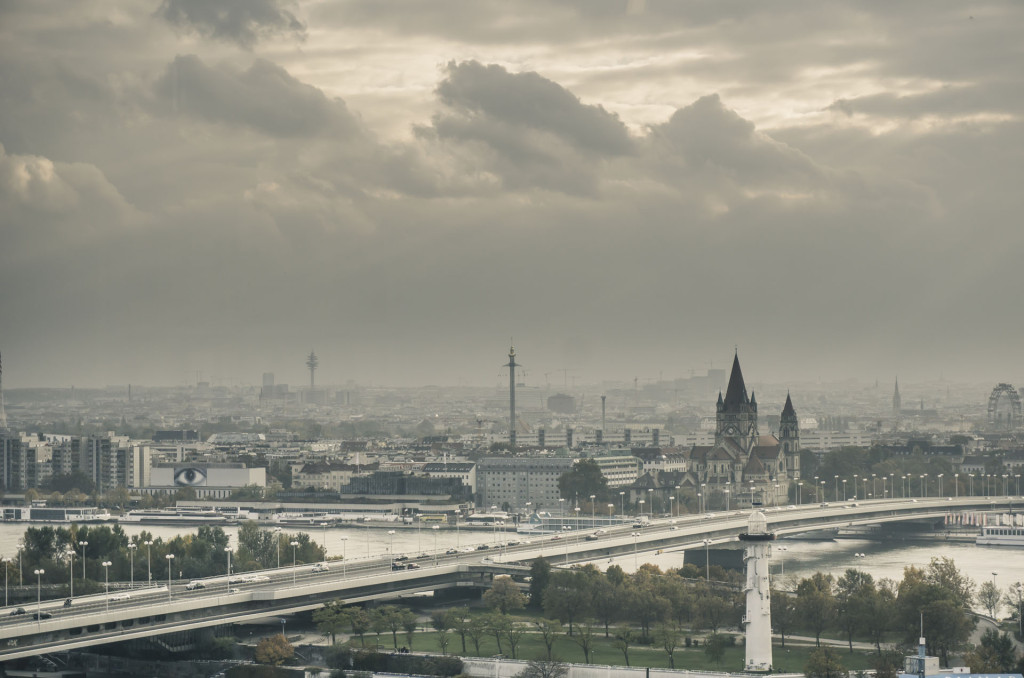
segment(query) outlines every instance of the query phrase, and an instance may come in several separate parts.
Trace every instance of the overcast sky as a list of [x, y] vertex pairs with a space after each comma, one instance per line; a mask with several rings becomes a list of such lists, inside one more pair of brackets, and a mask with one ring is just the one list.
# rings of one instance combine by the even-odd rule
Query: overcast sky
[[837, 2], [400, 0], [7, 0], [0, 3], [0, 336], [4, 386], [137, 384], [258, 383], [264, 370], [295, 386], [307, 381], [304, 358], [312, 347], [320, 357], [320, 383], [498, 384], [511, 338], [533, 384], [570, 374], [582, 381], [672, 378], [728, 364], [737, 345], [748, 381], [782, 382], [821, 378], [1013, 380], [1021, 375], [1024, 136], [1024, 2]]

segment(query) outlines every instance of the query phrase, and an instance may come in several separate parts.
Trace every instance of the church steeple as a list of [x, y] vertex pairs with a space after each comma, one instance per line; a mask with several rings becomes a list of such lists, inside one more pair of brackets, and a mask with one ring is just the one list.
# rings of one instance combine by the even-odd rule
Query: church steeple
[[716, 445], [728, 438], [732, 439], [747, 453], [755, 443], [758, 435], [757, 424], [757, 401], [748, 397], [737, 352], [734, 356], [732, 369], [724, 400], [720, 397], [717, 412]]
[[901, 398], [898, 386], [898, 376], [895, 381], [895, 385], [893, 399], [893, 413], [895, 416], [899, 416], [901, 409]]
[[800, 478], [799, 452], [800, 448], [798, 418], [789, 393], [787, 391], [787, 398], [780, 417], [779, 439], [787, 459], [788, 473], [791, 478]]

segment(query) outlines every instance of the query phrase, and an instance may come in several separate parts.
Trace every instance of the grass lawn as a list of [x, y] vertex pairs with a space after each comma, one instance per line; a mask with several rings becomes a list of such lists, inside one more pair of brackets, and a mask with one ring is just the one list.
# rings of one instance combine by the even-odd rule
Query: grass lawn
[[[675, 652], [675, 668], [682, 669], [738, 672], [743, 670], [745, 650], [742, 645], [727, 648], [720, 663], [712, 662], [701, 647], [678, 647]], [[773, 648], [774, 668], [776, 672], [802, 673], [814, 646], [787, 645], [784, 649], [776, 643]], [[669, 668], [668, 654], [660, 647], [636, 645], [629, 648], [630, 665], [657, 668]], [[605, 639], [602, 632], [594, 640], [590, 663], [602, 665], [625, 665], [623, 653], [613, 645], [613, 639]], [[484, 638], [477, 653], [471, 639], [467, 637], [466, 654], [462, 652], [461, 638], [455, 633], [451, 633], [447, 653], [468, 656], [490, 657], [500, 653], [492, 636]], [[563, 635], [555, 643], [552, 655], [559, 660], [572, 663], [584, 663], [583, 651], [574, 641]], [[546, 648], [538, 634], [526, 633], [516, 655], [521, 659], [546, 658]], [[871, 668], [871, 653], [856, 651], [851, 654], [843, 648], [836, 649], [844, 668], [855, 670]], [[414, 633], [411, 650], [441, 654], [435, 632]], [[392, 650], [392, 640], [389, 632], [380, 637], [380, 649], [386, 652]], [[376, 637], [369, 633], [366, 638], [367, 648], [376, 646]], [[403, 634], [399, 634], [399, 646], [408, 646], [408, 638]], [[501, 654], [512, 656], [507, 644], [503, 641]], [[349, 644], [359, 648], [359, 640], [355, 637]]]

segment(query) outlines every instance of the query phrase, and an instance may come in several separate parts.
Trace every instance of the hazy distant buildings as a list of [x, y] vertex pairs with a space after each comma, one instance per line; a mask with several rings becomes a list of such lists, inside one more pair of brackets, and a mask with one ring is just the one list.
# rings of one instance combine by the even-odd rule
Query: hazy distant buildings
[[576, 411], [576, 398], [568, 394], [557, 393], [547, 398], [547, 408], [552, 412], [563, 414], [574, 414]]

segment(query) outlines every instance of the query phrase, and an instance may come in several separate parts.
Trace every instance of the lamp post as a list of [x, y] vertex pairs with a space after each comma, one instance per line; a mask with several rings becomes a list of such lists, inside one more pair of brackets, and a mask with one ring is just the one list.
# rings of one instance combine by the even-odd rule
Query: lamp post
[[112, 561], [104, 561], [100, 564], [104, 567], [105, 577], [105, 598], [106, 610], [109, 611], [109, 568], [112, 564]]
[[944, 474], [940, 472], [937, 476], [939, 488], [939, 492], [938, 496], [943, 498], [944, 494], [944, 484], [943, 480]]
[[9, 560], [0, 556], [0, 563], [3, 567], [5, 576], [5, 583], [4, 587], [5, 595], [5, 607], [9, 606], [8, 605], [8, 566]]
[[846, 502], [847, 500], [847, 479], [844, 478], [842, 481], [843, 485], [843, 501]]
[[701, 483], [700, 487], [702, 492], [698, 493], [699, 501], [699, 512], [703, 514], [707, 512], [707, 498], [706, 483]]
[[634, 570], [638, 570], [638, 554], [637, 541], [640, 533], [635, 531], [630, 533], [634, 540]]
[[392, 562], [394, 561], [393, 542], [393, 538], [395, 534], [395, 530], [388, 530], [387, 534], [389, 537], [389, 549], [388, 547], [389, 556]]
[[[681, 503], [683, 499], [681, 492], [681, 486], [677, 485], [674, 489], [675, 491], [675, 495]], [[677, 515], [674, 517], [678, 517], [678, 513], [679, 509], [678, 508], [676, 509]]]
[[803, 482], [799, 480], [797, 484], [798, 488], [797, 494], [798, 502], [798, 506], [802, 506], [802, 490]]
[[620, 497], [620, 515], [624, 515], [624, 496], [625, 492], [624, 491], [620, 491], [619, 493]]
[[579, 526], [580, 506], [574, 507], [575, 519], [576, 526], [575, 527], [576, 532], [575, 536], [577, 543], [580, 539], [579, 530]]
[[437, 538], [440, 526], [435, 524], [435, 525], [430, 526], [434, 536], [434, 564], [436, 568], [438, 561], [438, 555]]
[[[69, 598], [73, 598], [73, 578], [74, 568], [73, 559], [75, 556], [74, 550], [69, 548], [66, 552], [66, 554], [69, 558]], [[6, 562], [4, 566], [5, 570], [5, 592], [6, 590]], [[5, 607], [7, 605], [5, 596]]]
[[926, 480], [927, 474], [920, 474], [921, 486], [921, 497], [926, 499], [927, 495], [927, 489]]
[[229, 545], [222, 548], [226, 554], [227, 562], [227, 578], [226, 585], [227, 591], [230, 595], [231, 585], [231, 549]]
[[347, 536], [341, 536], [340, 539], [342, 543], [343, 547], [343, 554], [342, 558], [343, 570], [343, 577], [345, 577], [347, 573], [347, 567], [346, 546], [348, 538]]
[[275, 527], [273, 531], [275, 539], [276, 550], [277, 560], [277, 569], [280, 569], [280, 535], [281, 531], [282, 531], [280, 527]]
[[639, 516], [642, 520], [642, 518], [644, 514], [643, 508], [646, 501], [642, 499], [638, 501], [639, 511]]
[[859, 497], [858, 488], [858, 474], [853, 474], [853, 480], [854, 498], [855, 502]]
[[45, 573], [45, 569], [35, 569], [34, 573], [37, 577], [37, 609], [36, 618], [38, 627], [41, 621], [41, 575]]
[[709, 565], [709, 549], [710, 539], [704, 539], [703, 544], [705, 548], [706, 558], [706, 582], [710, 582]]
[[724, 492], [726, 503], [726, 511], [728, 512], [730, 509], [730, 490], [728, 487], [728, 481], [727, 486]]
[[173, 562], [175, 555], [171, 553], [167, 553], [165, 557], [167, 561], [168, 579], [168, 600], [171, 601], [172, 589], [172, 570]]
[[957, 498], [958, 500], [959, 492], [958, 494], [959, 480], [958, 482], [959, 473], [954, 473], [954, 482], [955, 498]]
[[458, 562], [460, 555], [460, 536], [459, 519], [461, 512], [458, 508], [453, 513], [455, 520], [457, 541], [456, 546], [456, 558]]
[[824, 495], [823, 480], [822, 482], [820, 499], [817, 495], [819, 488], [819, 476], [815, 475], [814, 478], [814, 487], [816, 495], [815, 500], [816, 503], [820, 503], [824, 501]]
[[834, 501], [838, 501], [838, 481], [839, 477], [838, 474], [834, 476], [835, 483], [834, 494]]
[[825, 496], [825, 491], [824, 487], [825, 485], [825, 481], [821, 479], [820, 484], [820, 497], [822, 502], [824, 502]]
[[876, 473], [871, 473], [872, 481], [872, 494], [876, 497], [878, 496], [877, 489], [877, 482]]
[[135, 551], [138, 547], [137, 543], [132, 542], [127, 545], [128, 550], [129, 548], [130, 558], [130, 589], [133, 590], [134, 588], [134, 555]]
[[86, 559], [85, 548], [89, 542], [87, 541], [82, 541], [78, 543], [82, 549], [83, 576], [83, 581], [86, 577]]
[[648, 496], [651, 513], [651, 519], [653, 520], [654, 516], [655, 506], [653, 491], [653, 488], [648, 488]]
[[612, 515], [614, 506], [613, 503], [608, 503], [607, 506], [608, 511], [608, 515], [609, 521], [608, 519], [609, 526], [610, 524], [612, 519]]
[[153, 542], [152, 540], [147, 540], [143, 542], [147, 547], [147, 585], [152, 587], [151, 557], [151, 546]]
[[328, 560], [327, 559], [327, 544], [326, 537], [327, 525], [328, 525], [326, 521], [320, 523], [323, 531], [323, 537], [322, 541], [323, 545], [324, 561]]
[[670, 517], [674, 517], [675, 516], [674, 505], [675, 498], [674, 494], [669, 496], [670, 504]]
[[[298, 541], [293, 540], [289, 542], [293, 550], [293, 566], [292, 570], [293, 580], [293, 585], [296, 580], [296, 549], [298, 545]], [[393, 534], [392, 530], [389, 534]]]

